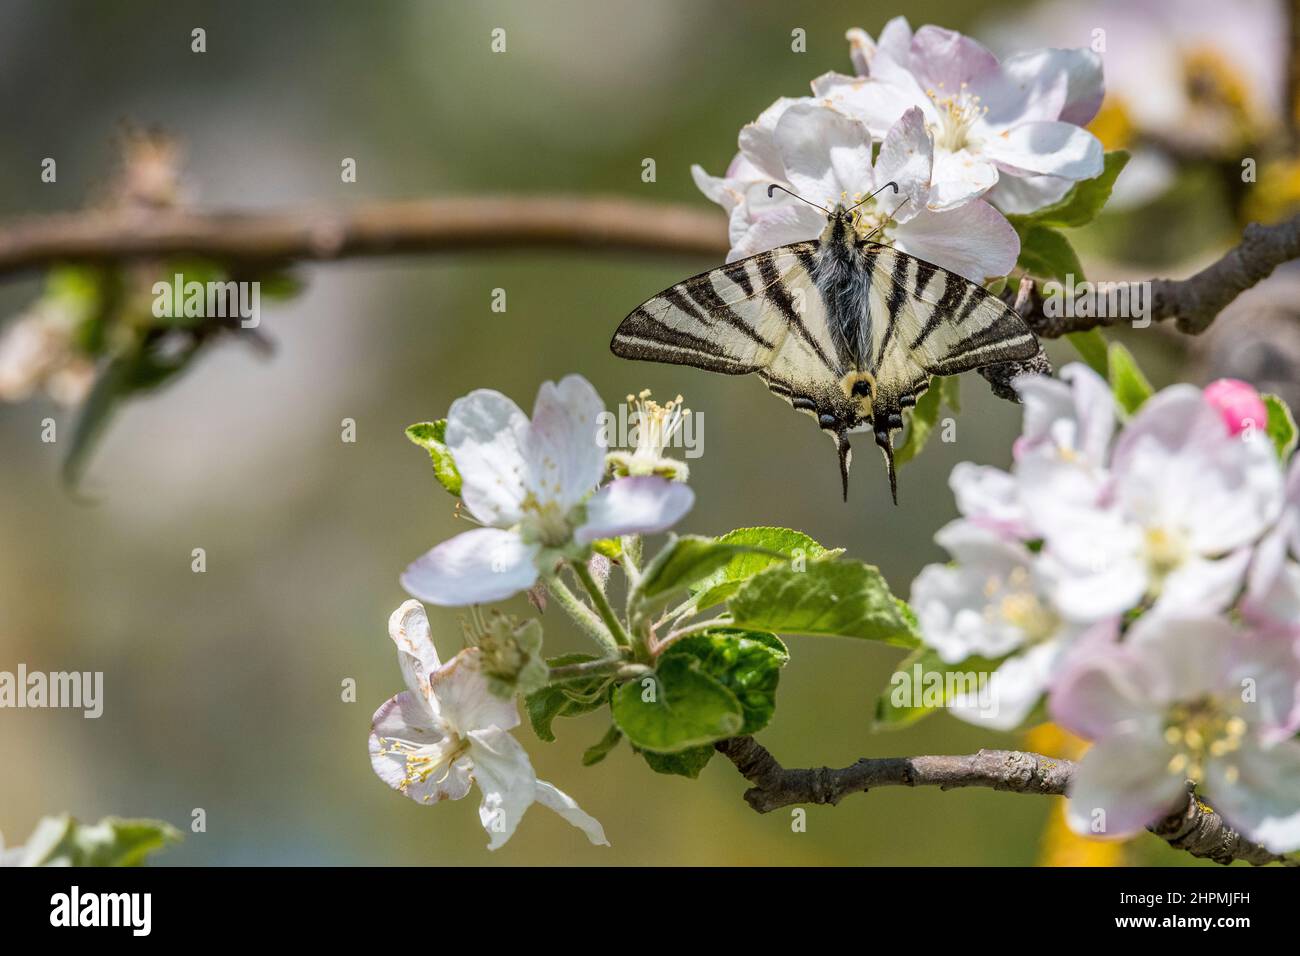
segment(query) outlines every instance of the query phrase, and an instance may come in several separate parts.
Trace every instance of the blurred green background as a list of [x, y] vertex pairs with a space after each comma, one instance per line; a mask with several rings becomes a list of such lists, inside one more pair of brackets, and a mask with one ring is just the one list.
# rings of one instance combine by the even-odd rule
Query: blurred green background
[[[690, 464], [698, 502], [682, 530], [712, 534], [748, 524], [788, 525], [879, 565], [900, 594], [923, 564], [942, 558], [930, 535], [956, 513], [945, 480], [957, 460], [1006, 465], [1020, 413], [968, 376], [955, 444], [934, 443], [901, 474], [900, 507], [891, 507], [880, 459], [865, 443], [845, 506], [830, 442], [752, 380], [618, 361], [606, 349], [611, 330], [635, 303], [710, 262], [522, 252], [355, 262], [308, 268], [302, 297], [265, 310], [263, 328], [280, 346], [271, 360], [226, 343], [166, 392], [127, 407], [98, 451], [78, 502], [57, 481], [61, 447], [39, 442], [41, 418], [71, 416], [43, 399], [0, 408], [0, 669], [104, 671], [106, 704], [99, 721], [64, 711], [0, 711], [0, 831], [19, 844], [42, 814], [160, 816], [188, 834], [158, 861], [177, 864], [1033, 864], [1052, 801], [996, 793], [887, 790], [808, 811], [807, 833], [792, 833], [789, 813], [756, 816], [740, 799], [746, 785], [728, 763], [716, 759], [697, 781], [653, 774], [624, 747], [590, 770], [578, 758], [605, 730], [600, 715], [561, 723], [554, 745], [518, 730], [538, 770], [603, 822], [613, 848], [593, 848], [554, 814], [534, 808], [505, 850], [488, 855], [473, 799], [426, 809], [390, 791], [370, 772], [365, 743], [372, 710], [402, 686], [385, 621], [403, 597], [396, 576], [408, 561], [464, 526], [403, 426], [439, 416], [467, 389], [494, 386], [529, 408], [539, 383], [578, 370], [612, 403], [646, 386], [663, 398], [681, 392], [703, 419], [704, 456]], [[691, 162], [721, 173], [734, 152], [737, 130], [779, 95], [802, 95], [818, 73], [850, 70], [844, 29], [861, 25], [874, 35], [891, 15], [963, 29], [1005, 8], [958, 3], [599, 2], [162, 3], [10, 2], [0, 5], [1, 215], [73, 209], [100, 190], [114, 163], [113, 138], [122, 120], [164, 127], [186, 144], [188, 183], [199, 205], [253, 207], [482, 192], [602, 192], [708, 206], [690, 181]], [[977, 730], [941, 715], [901, 733], [871, 734], [872, 703], [902, 652], [851, 641], [794, 639], [775, 721], [760, 737], [787, 766], [840, 765], [864, 756], [1021, 746], [1023, 738]], [[1181, 355], [1161, 337], [1132, 343], [1160, 384], [1177, 372]], [[17, 313], [39, 290], [35, 277], [0, 285], [0, 315]], [[580, 648], [580, 638], [555, 611], [546, 615], [548, 651]], [[461, 646], [456, 612], [430, 611], [444, 657]], [[1148, 838], [1128, 850], [1130, 862], [1189, 862]], [[508, 54], [489, 52], [490, 29], [507, 29]], [[58, 184], [38, 180], [43, 157], [58, 159]], [[358, 183], [340, 183], [341, 158], [357, 159]], [[207, 29], [207, 53], [190, 53], [190, 29]], [[790, 52], [792, 28], [807, 30], [808, 53]], [[206, 810], [207, 833], [188, 833], [192, 809]], [[191, 549], [206, 548], [208, 572], [191, 573]], [[490, 311], [491, 289], [507, 289], [508, 312]], [[357, 420], [357, 443], [339, 441], [342, 418]], [[656, 159], [658, 182], [641, 182], [642, 158]], [[357, 703], [340, 701], [344, 679], [357, 680]]]

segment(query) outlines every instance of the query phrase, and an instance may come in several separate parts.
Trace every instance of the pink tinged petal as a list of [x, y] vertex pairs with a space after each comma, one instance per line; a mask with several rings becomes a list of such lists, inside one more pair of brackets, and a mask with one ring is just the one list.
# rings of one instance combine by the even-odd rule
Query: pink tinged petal
[[938, 122], [940, 118], [933, 102], [909, 72], [887, 60], [879, 60], [877, 73], [869, 79], [833, 73], [824, 74], [813, 81], [812, 87], [816, 98], [866, 125], [872, 135], [880, 139], [907, 109], [919, 105], [929, 122]]
[[462, 479], [462, 497], [466, 506], [478, 520], [490, 525], [506, 527], [518, 522], [526, 489], [525, 482], [527, 467], [523, 450], [529, 422], [515, 403], [497, 391], [480, 388], [455, 401], [449, 410], [446, 433], [446, 442]]
[[1153, 703], [1188, 701], [1227, 690], [1239, 693], [1232, 676], [1237, 657], [1238, 634], [1233, 625], [1222, 617], [1201, 615], [1179, 616], [1148, 612], [1140, 617], [1125, 634], [1125, 645], [1146, 678], [1146, 692]]
[[501, 729], [491, 728], [471, 732], [468, 736], [471, 743], [470, 753], [473, 761], [473, 778], [483, 795], [479, 810], [480, 821], [489, 835], [489, 849], [494, 850], [504, 845], [514, 833], [525, 812], [537, 797], [537, 779], [526, 752], [510, 734]]
[[1206, 797], [1228, 822], [1274, 853], [1287, 853], [1300, 849], [1300, 742], [1285, 740], [1266, 747], [1249, 740], [1242, 747], [1223, 758], [1212, 761], [1207, 769]]
[[931, 262], [977, 283], [1008, 274], [1014, 266], [1019, 252], [1019, 239], [1014, 229], [1003, 216], [986, 203], [976, 200], [950, 212], [940, 213], [924, 210], [894, 230], [895, 244], [898, 249]]
[[602, 846], [610, 846], [600, 822], [582, 810], [572, 798], [546, 781], [536, 780], [536, 802], [553, 810], [569, 823], [583, 831], [591, 843]]
[[1257, 551], [1254, 564], [1248, 579], [1247, 593], [1241, 604], [1242, 615], [1252, 623], [1262, 628], [1300, 636], [1300, 564], [1283, 558], [1279, 552], [1277, 568], [1270, 574], [1265, 574], [1262, 558], [1267, 543], [1272, 550], [1272, 542], [1281, 541], [1280, 536], [1270, 535]]
[[440, 660], [431, 639], [431, 631], [425, 610], [419, 602], [411, 600], [404, 603], [390, 615], [388, 627], [390, 636], [398, 648], [399, 664], [408, 688], [413, 692], [422, 696], [428, 696], [428, 676], [439, 668]]
[[739, 240], [733, 241], [733, 247], [728, 256], [728, 262], [758, 254], [781, 245], [816, 238], [825, 229], [826, 217], [817, 210], [791, 198], [786, 205], [763, 212], [757, 216]]
[[879, 196], [887, 208], [897, 208], [896, 221], [901, 223], [913, 218], [927, 207], [934, 153], [932, 138], [925, 128], [923, 114], [919, 108], [913, 106], [891, 127], [882, 144], [876, 161], [874, 180], [878, 189], [891, 181], [897, 184], [899, 192], [886, 191]]
[[[1101, 56], [1086, 48], [1037, 50], [1010, 57], [1002, 63], [1003, 80], [1021, 87], [1025, 92], [1019, 117], [1025, 120], [1058, 120], [1082, 126], [1091, 121], [1099, 109], [1104, 95], [1104, 85]], [[981, 91], [990, 110], [987, 121], [995, 124], [1005, 117], [1008, 123], [1015, 121], [1010, 112], [1002, 113], [995, 108], [990, 95]]]
[[954, 494], [959, 512], [974, 523], [990, 529], [1008, 538], [1024, 538], [1030, 536], [1025, 516], [1019, 500], [1017, 484], [1012, 474], [990, 466], [980, 466], [967, 462], [961, 462], [953, 468], [948, 482]]
[[1053, 60], [1052, 54], [1066, 51], [1039, 50], [1014, 56], [1005, 61], [997, 72], [986, 77], [980, 87], [970, 91], [980, 97], [980, 105], [984, 111], [979, 121], [984, 129], [997, 132], [1022, 122], [1047, 120], [1057, 121], [1066, 101], [1068, 81], [1063, 62]]
[[375, 772], [385, 783], [416, 802], [428, 804], [448, 799], [459, 799], [469, 792], [468, 762], [461, 756], [456, 756], [457, 741], [442, 732], [420, 696], [404, 691], [382, 704], [373, 717], [369, 743], [370, 759]]
[[808, 98], [790, 98], [782, 97], [765, 110], [755, 121], [743, 127], [739, 135], [739, 147], [743, 156], [748, 160], [753, 169], [761, 173], [763, 178], [780, 182], [784, 177], [784, 167], [774, 134], [779, 120], [789, 108], [797, 104], [810, 102]]
[[440, 716], [444, 723], [462, 737], [474, 731], [490, 728], [511, 729], [519, 724], [518, 710], [512, 698], [501, 698], [491, 692], [487, 680], [481, 670], [481, 653], [478, 648], [467, 648], [459, 653], [431, 677], [431, 691], [437, 700]]
[[516, 532], [490, 528], [479, 528], [458, 535], [440, 544], [408, 566], [401, 576], [401, 585], [409, 593], [426, 602], [442, 606], [462, 606], [503, 600], [532, 586], [538, 577], [535, 561], [541, 546], [525, 543]]
[[936, 149], [932, 179], [932, 187], [928, 205], [931, 210], [943, 211], [961, 207], [987, 192], [999, 181], [999, 168], [986, 157], [964, 148], [954, 152], [947, 149]]
[[1248, 383], [1239, 380], [1223, 378], [1215, 381], [1206, 386], [1203, 393], [1206, 401], [1218, 409], [1231, 435], [1238, 435], [1248, 428], [1263, 430], [1267, 427], [1268, 411], [1258, 392]]
[[1053, 679], [1049, 710], [1054, 720], [1073, 733], [1091, 741], [1159, 722], [1160, 704], [1146, 699], [1145, 674], [1134, 657], [1121, 644], [1099, 649], [1090, 645], [1087, 653], [1073, 654], [1067, 665]]
[[1207, 615], [1225, 611], [1234, 603], [1243, 585], [1251, 556], [1249, 548], [1244, 547], [1220, 559], [1191, 558], [1167, 575], [1161, 585], [1159, 598], [1153, 608], [1160, 613]]
[[865, 125], [836, 110], [820, 105], [798, 104], [786, 111], [777, 123], [775, 137], [789, 182], [797, 193], [809, 201], [830, 207], [841, 200], [842, 193], [869, 192], [873, 187], [871, 135]]
[[584, 499], [595, 487], [604, 473], [606, 450], [599, 421], [605, 407], [596, 390], [583, 376], [568, 375], [558, 383], [544, 382], [539, 391], [524, 446], [528, 467], [527, 486], [539, 502], [556, 502], [566, 511]]
[[978, 89], [999, 72], [998, 60], [989, 50], [974, 40], [954, 31], [927, 24], [917, 30], [912, 39], [909, 66], [926, 89], [934, 89], [938, 96], [960, 93], [963, 85]]
[[1294, 736], [1300, 727], [1300, 650], [1294, 640], [1294, 632], [1263, 631], [1239, 635], [1224, 686], [1241, 700], [1239, 712], [1261, 739], [1270, 742]]
[[1103, 146], [1094, 135], [1071, 123], [1038, 121], [1020, 124], [986, 139], [981, 143], [982, 151], [1003, 170], [1014, 174], [1049, 175], [1075, 180], [1093, 179], [1103, 171]]
[[586, 521], [575, 533], [575, 540], [580, 544], [627, 534], [652, 534], [669, 529], [690, 510], [694, 502], [694, 492], [683, 483], [655, 476], [636, 476], [618, 479], [604, 486], [586, 503]]
[[1174, 751], [1155, 732], [1122, 734], [1099, 741], [1084, 756], [1077, 769], [1070, 791], [1067, 819], [1074, 832], [1102, 838], [1119, 838], [1134, 834], [1176, 809], [1185, 798], [1185, 783], [1182, 775], [1167, 770]]
[[1005, 214], [1028, 214], [1060, 200], [1076, 185], [1073, 180], [1051, 176], [1032, 176], [1026, 177], [1000, 176], [996, 184], [983, 198]]
[[859, 28], [850, 28], [846, 33], [845, 37], [850, 45], [850, 57], [857, 75], [862, 76], [870, 75], [870, 63], [877, 50], [876, 44], [866, 32]]

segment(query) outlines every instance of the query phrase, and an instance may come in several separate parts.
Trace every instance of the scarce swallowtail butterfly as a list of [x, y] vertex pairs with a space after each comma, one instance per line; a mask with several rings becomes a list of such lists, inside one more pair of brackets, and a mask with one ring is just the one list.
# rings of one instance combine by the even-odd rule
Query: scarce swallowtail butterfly
[[839, 204], [831, 211], [819, 239], [782, 246], [688, 278], [642, 303], [623, 320], [612, 339], [611, 350], [620, 357], [691, 366], [732, 375], [755, 373], [773, 393], [815, 419], [836, 444], [846, 500], [851, 454], [848, 433], [870, 428], [884, 455], [893, 499], [898, 500], [891, 433], [903, 427], [902, 409], [914, 405], [934, 375], [948, 376], [999, 363], [1025, 361], [1038, 354], [1039, 343], [1015, 311], [979, 285], [931, 263], [858, 236], [854, 208]]

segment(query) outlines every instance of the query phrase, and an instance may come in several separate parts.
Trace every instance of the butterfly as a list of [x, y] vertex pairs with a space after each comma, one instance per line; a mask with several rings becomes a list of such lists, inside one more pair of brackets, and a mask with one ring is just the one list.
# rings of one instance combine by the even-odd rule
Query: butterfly
[[624, 319], [613, 336], [610, 349], [619, 357], [691, 366], [730, 375], [756, 374], [770, 391], [815, 420], [836, 444], [845, 500], [851, 459], [849, 432], [870, 429], [883, 453], [894, 504], [898, 494], [891, 433], [903, 427], [902, 409], [913, 406], [935, 376], [948, 376], [999, 363], [1029, 360], [1038, 353], [1039, 343], [1018, 315], [1000, 299], [965, 277], [857, 234], [855, 208], [839, 204], [827, 212], [827, 224], [818, 239], [781, 246], [687, 278], [641, 304]]

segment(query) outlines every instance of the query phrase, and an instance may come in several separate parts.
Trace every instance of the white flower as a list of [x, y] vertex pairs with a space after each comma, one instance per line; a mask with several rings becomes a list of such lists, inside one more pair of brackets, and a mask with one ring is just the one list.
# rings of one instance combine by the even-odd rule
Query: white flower
[[828, 209], [841, 202], [850, 206], [894, 181], [899, 193], [887, 189], [859, 208], [856, 225], [860, 236], [868, 236], [979, 282], [1009, 273], [1019, 253], [1019, 240], [1010, 224], [988, 204], [977, 200], [943, 214], [929, 207], [934, 148], [919, 110], [901, 111], [884, 135], [877, 159], [872, 161], [872, 135], [865, 125], [837, 110], [805, 99], [779, 101], [740, 133], [741, 152], [723, 180], [709, 177], [696, 167], [695, 178], [702, 191], [730, 211], [730, 262], [787, 243], [817, 238], [826, 225], [824, 213], [780, 191], [768, 197], [769, 184], [783, 185], [808, 201]]
[[547, 782], [538, 780], [525, 751], [508, 731], [520, 723], [515, 703], [492, 695], [480, 666], [480, 650], [470, 647], [442, 665], [432, 642], [427, 616], [418, 601], [406, 601], [389, 619], [389, 633], [398, 648], [399, 663], [408, 688], [383, 704], [374, 714], [369, 741], [370, 760], [377, 775], [392, 787], [415, 801], [426, 804], [466, 797], [473, 782], [481, 790], [480, 819], [490, 838], [489, 849], [498, 849], [510, 838], [528, 807], [535, 801], [552, 809], [585, 833], [592, 844], [608, 845], [600, 823], [580, 809], [570, 797]]
[[[1091, 507], [1071, 493], [1070, 483], [1051, 484], [1066, 470], [1033, 470], [1017, 465], [1031, 525], [1045, 537], [1044, 556], [1060, 583], [1055, 600], [1069, 614], [1086, 610], [1119, 613], [1151, 598], [1162, 612], [1213, 613], [1229, 607], [1240, 590], [1250, 558], [1250, 547], [1275, 521], [1282, 506], [1282, 477], [1271, 442], [1257, 432], [1232, 436], [1220, 412], [1194, 386], [1180, 385], [1165, 389], [1147, 401], [1116, 442], [1105, 492]], [[1025, 496], [1025, 489], [1039, 481], [1041, 494]], [[1055, 486], [1063, 492], [1057, 501], [1051, 492]]]
[[972, 657], [1001, 661], [989, 678], [986, 700], [962, 697], [948, 703], [952, 713], [963, 720], [1009, 731], [1022, 723], [1033, 711], [1054, 678], [1076, 650], [1114, 640], [1117, 620], [1068, 621], [1052, 603], [1055, 582], [1045, 577], [1029, 549], [969, 520], [958, 520], [941, 529], [934, 539], [954, 557], [955, 566], [928, 565], [914, 581], [910, 602], [916, 612], [924, 643], [934, 648], [946, 664], [958, 664]]
[[0, 401], [21, 401], [43, 387], [55, 401], [67, 407], [79, 404], [93, 384], [95, 367], [91, 360], [77, 352], [74, 341], [78, 316], [58, 299], [47, 295], [5, 329], [0, 337]]
[[1058, 681], [1051, 698], [1052, 714], [1064, 727], [1095, 742], [1083, 757], [1071, 789], [1068, 820], [1079, 833], [1119, 837], [1134, 833], [1178, 808], [1185, 797], [1185, 780], [1198, 783], [1208, 803], [1230, 823], [1275, 853], [1300, 849], [1300, 743], [1291, 738], [1296, 725], [1300, 663], [1289, 643], [1241, 632], [1219, 618], [1185, 618], [1147, 614], [1130, 627], [1123, 644], [1084, 658]]
[[1275, 526], [1260, 542], [1255, 551], [1248, 574], [1246, 594], [1242, 602], [1242, 613], [1259, 627], [1280, 630], [1300, 640], [1300, 564], [1293, 558], [1300, 553], [1300, 455], [1293, 459], [1286, 481], [1284, 506]]
[[626, 401], [634, 418], [635, 448], [631, 453], [615, 450], [608, 453], [607, 460], [613, 474], [621, 476], [657, 475], [679, 481], [686, 481], [689, 474], [689, 467], [684, 461], [667, 456], [666, 450], [681, 431], [685, 422], [692, 412], [684, 406], [681, 394], [661, 406], [651, 399], [651, 391], [647, 389], [635, 396], [628, 394]]
[[433, 604], [457, 606], [501, 600], [533, 586], [540, 571], [549, 571], [562, 557], [582, 557], [594, 540], [622, 535], [663, 531], [683, 516], [693, 504], [694, 494], [684, 484], [652, 476], [622, 478], [595, 490], [606, 468], [606, 451], [598, 423], [604, 406], [591, 384], [579, 375], [570, 375], [557, 384], [546, 382], [539, 390], [531, 422], [511, 399], [493, 390], [479, 389], [456, 401], [449, 410], [445, 439], [462, 481], [461, 497], [471, 516], [485, 526], [448, 539], [412, 563], [402, 575], [402, 586], [411, 594]]
[[934, 141], [933, 188], [928, 199], [932, 209], [951, 209], [987, 192], [997, 207], [1009, 212], [1027, 212], [1060, 199], [1076, 181], [1095, 177], [1102, 171], [1103, 149], [1097, 138], [1081, 127], [1096, 114], [1102, 99], [1101, 60], [1096, 54], [1084, 49], [1031, 51], [1001, 62], [978, 42], [953, 31], [927, 25], [913, 34], [903, 17], [889, 23], [877, 47], [860, 30], [849, 34], [859, 68], [867, 71], [862, 77], [828, 74], [813, 81], [814, 94], [862, 121], [880, 137], [910, 108], [919, 107]]

